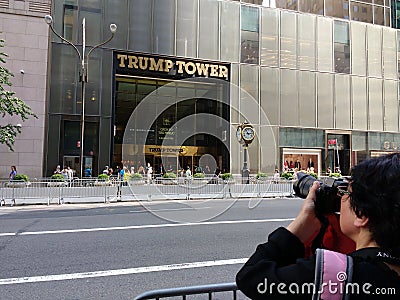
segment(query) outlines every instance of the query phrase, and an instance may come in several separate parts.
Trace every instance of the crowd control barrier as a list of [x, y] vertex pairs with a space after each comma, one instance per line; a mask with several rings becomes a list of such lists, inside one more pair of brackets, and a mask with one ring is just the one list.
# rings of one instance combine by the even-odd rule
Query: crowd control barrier
[[88, 203], [92, 202], [103, 203], [123, 201], [181, 200], [204, 199], [247, 198], [282, 197], [293, 197], [293, 181], [283, 179], [278, 181], [268, 177], [261, 180], [252, 178], [248, 184], [243, 184], [240, 178], [224, 180], [218, 177], [192, 178], [180, 177], [175, 179], [159, 178], [134, 180], [120, 181], [114, 178], [104, 181], [94, 178], [60, 181], [48, 179], [39, 179], [28, 182], [20, 181], [0, 181], [0, 205], [39, 204]]
[[[136, 297], [135, 300], [159, 299], [166, 298], [177, 297], [181, 297], [181, 299], [185, 299], [191, 295], [207, 295], [209, 300], [214, 299], [214, 295], [221, 299], [238, 299], [238, 294], [242, 295], [241, 299], [247, 299], [244, 295], [239, 292], [235, 282], [231, 283], [225, 283], [204, 285], [175, 288], [154, 290], [143, 293]], [[207, 299], [203, 297], [202, 299]]]

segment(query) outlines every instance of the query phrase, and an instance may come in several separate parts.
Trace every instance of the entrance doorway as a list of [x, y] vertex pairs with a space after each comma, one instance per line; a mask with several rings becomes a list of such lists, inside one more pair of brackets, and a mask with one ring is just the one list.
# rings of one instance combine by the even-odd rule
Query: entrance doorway
[[[219, 168], [229, 170], [229, 152], [227, 148], [218, 136], [208, 134], [200, 129], [209, 126], [217, 132], [230, 132], [224, 124], [229, 124], [229, 105], [219, 101], [215, 101], [211, 96], [217, 95], [222, 99], [228, 99], [226, 85], [219, 83], [193, 82], [155, 78], [146, 78], [123, 75], [116, 75], [116, 81], [114, 126], [114, 145], [113, 149], [114, 165], [132, 165], [136, 171], [142, 165], [151, 164], [155, 173], [162, 162], [165, 169], [178, 174], [181, 168], [192, 168], [201, 161], [201, 156], [207, 154], [213, 156], [215, 161], [221, 161]], [[150, 116], [157, 112], [157, 116], [149, 129], [143, 127], [135, 122], [134, 128], [129, 129], [132, 133], [126, 140], [125, 130], [133, 112], [139, 104], [144, 111], [148, 111]], [[145, 147], [138, 144], [141, 139], [146, 141]], [[186, 120], [185, 126], [176, 125], [182, 120]], [[151, 93], [151, 101], [146, 97]], [[219, 120], [226, 119], [225, 123]], [[145, 135], [145, 139], [139, 137]], [[217, 117], [206, 117], [211, 115]]]
[[349, 134], [331, 133], [327, 133], [327, 143], [326, 141], [327, 148], [325, 160], [326, 168], [330, 167], [331, 171], [336, 173], [340, 173], [343, 175], [349, 175], [351, 164], [351, 147], [350, 143], [351, 139], [351, 135]]

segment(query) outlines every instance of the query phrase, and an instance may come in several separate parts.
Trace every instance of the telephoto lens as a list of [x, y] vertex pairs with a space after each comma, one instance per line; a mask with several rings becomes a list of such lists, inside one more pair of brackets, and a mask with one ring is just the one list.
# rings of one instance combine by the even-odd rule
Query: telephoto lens
[[[340, 211], [340, 202], [341, 198], [337, 195], [338, 187], [347, 187], [348, 183], [346, 179], [340, 178], [332, 178], [330, 177], [323, 180], [324, 181], [318, 180], [320, 183], [320, 188], [316, 192], [315, 209], [317, 215], [322, 215], [330, 213], [335, 213]], [[302, 198], [306, 198], [308, 194], [311, 187], [316, 179], [312, 176], [305, 173], [299, 172], [297, 174], [298, 180], [293, 183], [293, 189], [296, 195]]]

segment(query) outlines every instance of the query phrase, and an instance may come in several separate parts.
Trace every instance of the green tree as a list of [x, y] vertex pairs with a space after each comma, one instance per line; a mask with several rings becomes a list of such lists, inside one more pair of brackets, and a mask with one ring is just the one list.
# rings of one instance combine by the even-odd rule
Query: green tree
[[[32, 111], [30, 107], [22, 100], [15, 96], [14, 97], [15, 92], [5, 89], [11, 86], [10, 78], [14, 76], [5, 66], [7, 54], [1, 51], [0, 52], [0, 115], [3, 119], [0, 125], [0, 144], [6, 144], [11, 151], [14, 151], [14, 148], [13, 148], [17, 134], [21, 133], [21, 126], [17, 124], [3, 124], [5, 115], [14, 116], [14, 115], [19, 116], [22, 121], [23, 122], [31, 116], [38, 118]], [[0, 48], [3, 48], [5, 41], [2, 39], [0, 39]]]

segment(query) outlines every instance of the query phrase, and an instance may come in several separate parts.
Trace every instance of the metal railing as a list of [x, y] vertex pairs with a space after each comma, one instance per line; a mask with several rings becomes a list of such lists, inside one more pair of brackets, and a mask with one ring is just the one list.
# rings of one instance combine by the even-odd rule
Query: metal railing
[[240, 178], [225, 180], [217, 177], [193, 178], [179, 177], [174, 179], [158, 178], [121, 181], [115, 178], [105, 181], [98, 180], [97, 178], [77, 179], [62, 181], [47, 179], [40, 179], [28, 182], [20, 181], [0, 181], [0, 205], [31, 204], [59, 204], [68, 203], [99, 202], [130, 201], [134, 200], [145, 201], [169, 199], [183, 200], [198, 199], [217, 199], [253, 197], [293, 197], [292, 181], [283, 179], [277, 181], [272, 178], [265, 178], [261, 180], [251, 179], [249, 184], [243, 184]]
[[[181, 297], [181, 299], [186, 299], [190, 295], [207, 295], [209, 300], [213, 299], [213, 295], [216, 293], [231, 292], [231, 297], [235, 300], [237, 299], [238, 289], [235, 282], [230, 283], [225, 283], [204, 285], [175, 288], [154, 290], [142, 293], [135, 298], [135, 300], [157, 299], [175, 297]], [[226, 299], [226, 297], [223, 298]]]

